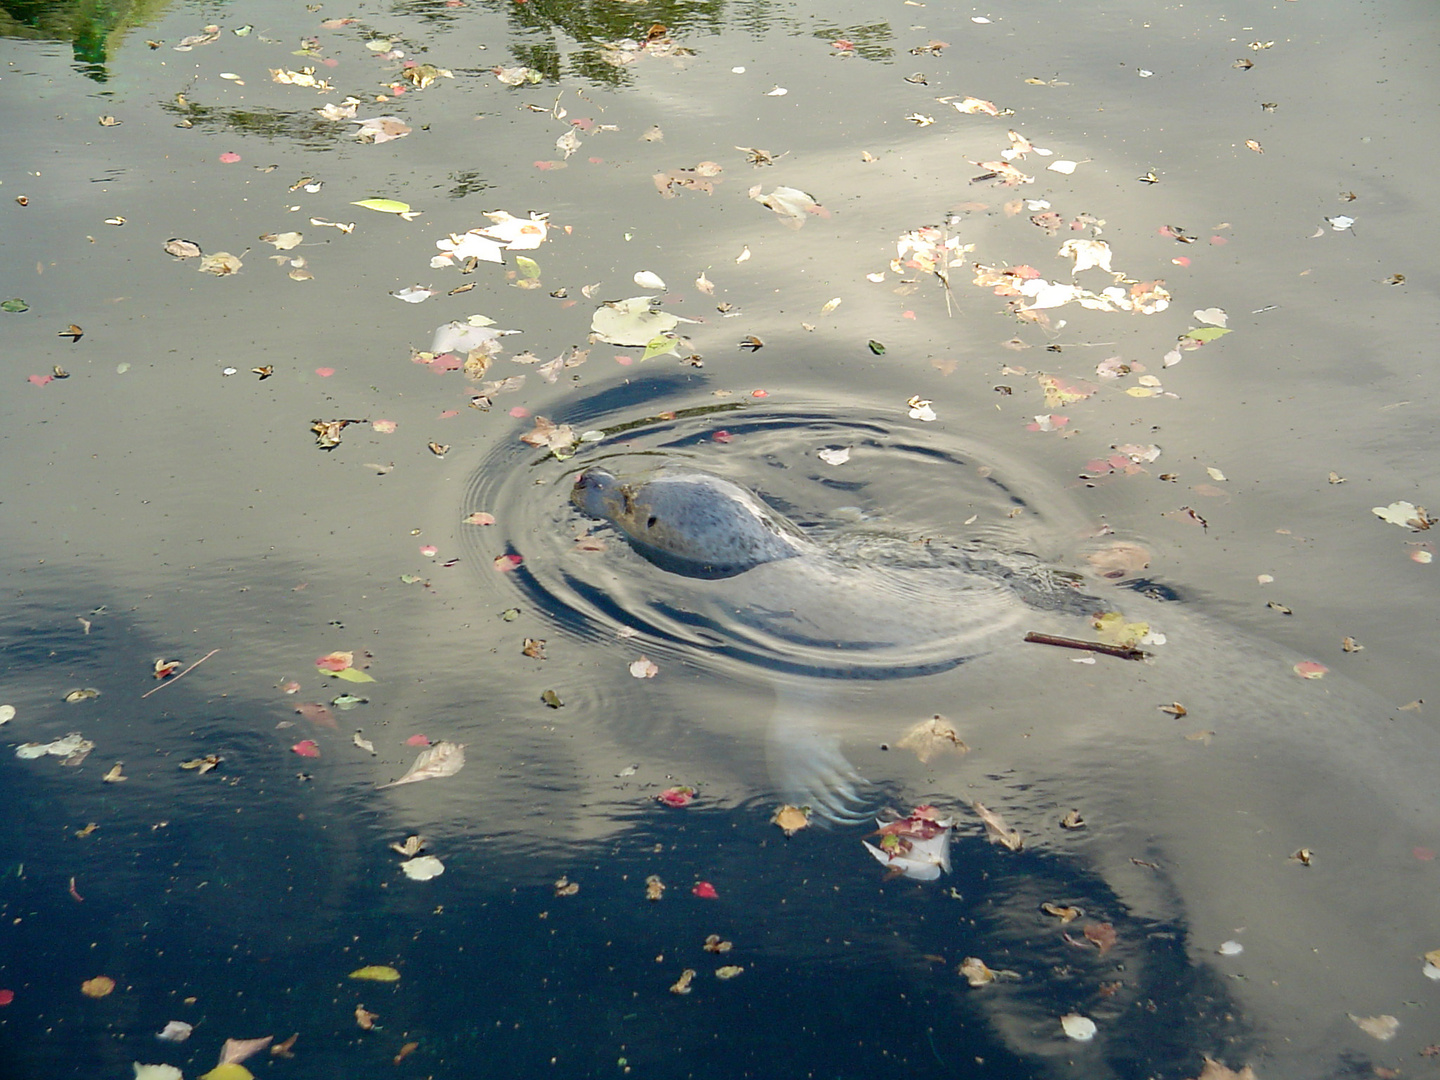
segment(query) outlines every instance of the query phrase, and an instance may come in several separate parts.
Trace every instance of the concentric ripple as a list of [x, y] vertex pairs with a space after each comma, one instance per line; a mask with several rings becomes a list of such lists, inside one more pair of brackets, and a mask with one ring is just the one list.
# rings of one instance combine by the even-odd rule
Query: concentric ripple
[[[717, 668], [746, 664], [825, 677], [884, 678], [938, 671], [986, 650], [997, 635], [1011, 632], [1029, 606], [1060, 607], [1080, 603], [1073, 590], [1055, 584], [1046, 568], [1080, 531], [1080, 518], [1053, 484], [982, 448], [903, 415], [841, 400], [776, 403], [692, 394], [688, 399], [663, 386], [664, 413], [646, 411], [644, 386], [629, 384], [630, 402], [593, 400], [555, 419], [587, 434], [572, 456], [535, 450], [518, 441], [523, 429], [470, 474], [460, 511], [493, 513], [497, 525], [463, 531], [469, 562], [484, 567], [489, 588], [502, 581], [519, 586], [547, 617], [582, 639], [632, 638], [647, 651]], [[671, 574], [644, 561], [608, 523], [592, 521], [570, 505], [569, 494], [577, 474], [595, 463], [628, 477], [662, 464], [687, 466], [725, 477], [754, 491], [816, 539], [825, 557], [784, 560], [717, 582]], [[524, 561], [510, 574], [491, 574], [488, 565], [507, 552]], [[821, 450], [849, 452], [839, 465], [820, 458]]]

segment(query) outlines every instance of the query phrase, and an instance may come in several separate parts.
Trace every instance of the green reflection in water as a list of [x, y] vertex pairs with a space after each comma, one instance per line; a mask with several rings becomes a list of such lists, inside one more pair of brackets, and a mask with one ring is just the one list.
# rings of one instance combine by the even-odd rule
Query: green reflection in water
[[169, 0], [0, 0], [0, 36], [32, 40], [71, 42], [76, 63], [84, 74], [98, 82], [105, 82], [108, 77], [105, 65], [109, 56], [129, 30], [154, 20], [169, 6]]

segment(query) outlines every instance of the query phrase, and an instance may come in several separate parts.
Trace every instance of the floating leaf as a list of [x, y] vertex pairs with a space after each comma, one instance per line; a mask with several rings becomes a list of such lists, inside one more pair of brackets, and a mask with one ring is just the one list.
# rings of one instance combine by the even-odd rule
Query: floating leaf
[[101, 975], [86, 981], [81, 985], [81, 991], [85, 996], [96, 999], [108, 996], [115, 988], [115, 982], [111, 977]]
[[451, 776], [457, 773], [465, 764], [464, 745], [446, 741], [442, 741], [419, 754], [409, 770], [397, 780], [378, 786], [382, 789], [420, 781]]
[[422, 855], [408, 860], [400, 864], [401, 871], [410, 879], [420, 881], [429, 880], [439, 876], [444, 872], [444, 866], [440, 859], [427, 855]]
[[367, 683], [376, 681], [373, 677], [363, 671], [353, 668], [348, 668], [343, 670], [331, 673], [332, 677], [356, 683]]
[[1181, 336], [1180, 341], [1190, 340], [1201, 343], [1207, 343], [1218, 339], [1231, 332], [1228, 328], [1217, 326], [1212, 326], [1192, 330]]
[[1094, 1021], [1082, 1015], [1071, 1013], [1060, 1018], [1061, 1025], [1064, 1032], [1068, 1037], [1076, 1041], [1086, 1042], [1091, 1040], [1097, 1032], [1097, 1027]]
[[395, 982], [400, 980], [400, 973], [393, 967], [385, 965], [369, 965], [351, 972], [348, 977], [352, 979], [382, 982]]
[[771, 823], [780, 828], [788, 837], [809, 826], [810, 822], [810, 816], [808, 810], [789, 804], [785, 804], [778, 808], [772, 816]]
[[145, 1064], [133, 1062], [134, 1080], [183, 1080], [183, 1075], [180, 1069], [174, 1066], [166, 1064]]
[[1384, 521], [1419, 531], [1429, 529], [1434, 522], [1423, 507], [1419, 507], [1407, 501], [1398, 501], [1383, 507], [1374, 507], [1371, 511]]
[[369, 198], [352, 202], [351, 204], [379, 212], [404, 215], [412, 212], [411, 206], [407, 203], [400, 201], [384, 198]]

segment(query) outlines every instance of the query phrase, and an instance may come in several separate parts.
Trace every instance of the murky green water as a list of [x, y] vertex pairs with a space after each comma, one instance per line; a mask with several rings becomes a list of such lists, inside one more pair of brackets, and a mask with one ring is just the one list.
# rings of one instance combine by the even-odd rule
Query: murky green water
[[[249, 1], [172, 8], [6, 5], [0, 18], [0, 302], [0, 409], [4, 732], [0, 915], [0, 1077], [128, 1077], [135, 1061], [206, 1073], [226, 1039], [299, 1034], [290, 1053], [248, 1059], [255, 1075], [1159, 1076], [1190, 1080], [1209, 1056], [1269, 1078], [1428, 1068], [1437, 986], [1421, 972], [1437, 926], [1434, 787], [1432, 541], [1370, 510], [1435, 501], [1429, 347], [1437, 320], [1428, 223], [1436, 24], [1423, 3], [865, 5], [417, 4], [336, 9]], [[733, 636], [721, 593], [665, 578], [566, 501], [578, 468], [665, 455], [747, 484], [814, 535], [952, 544], [1015, 586], [1028, 628], [1093, 638], [1073, 595], [1151, 622], [1169, 637], [1146, 666], [1006, 642], [955, 669], [906, 679], [834, 679], [772, 642]], [[884, 883], [855, 826], [779, 833], [776, 760], [815, 739], [868, 779], [867, 806], [936, 804], [959, 818], [949, 877]], [[493, 211], [549, 215], [545, 242], [469, 268], [430, 265], [438, 241], [489, 225]], [[680, 322], [669, 354], [588, 340], [597, 306], [648, 294]], [[443, 324], [480, 315], [513, 332], [482, 376], [412, 360]], [[895, 745], [908, 727], [941, 712], [972, 750], [925, 764]], [[379, 791], [413, 762], [422, 739], [466, 744], [457, 774]], [[373, 145], [316, 111], [354, 96], [357, 119], [397, 117], [409, 134]], [[552, 455], [521, 440], [539, 417], [608, 435]], [[942, 276], [896, 241], [924, 226], [961, 246]], [[218, 277], [163, 250], [173, 237], [241, 258], [240, 271]], [[1096, 575], [1091, 557], [1120, 541], [1144, 549], [1125, 588]], [[806, 192], [822, 208], [794, 228], [747, 193]], [[989, 844], [970, 804], [978, 798], [1027, 836], [1020, 853]], [[96, 744], [83, 762], [11, 753], [73, 732]], [[410, 881], [391, 846], [417, 834], [441, 877]], [[1021, 977], [971, 989], [955, 968], [970, 955]], [[346, 650], [375, 682], [344, 682], [314, 661]], [[154, 661], [207, 658], [172, 686], [153, 678]], [[1379, 1041], [1348, 1016], [1399, 1020], [1394, 1038]], [[1094, 1019], [1093, 1041], [1066, 1038], [1064, 1014]], [[393, 965], [398, 983], [350, 980], [363, 965]], [[412, 219], [354, 205], [376, 197], [409, 203]], [[684, 810], [654, 798], [676, 784], [700, 791]], [[1112, 266], [1073, 271], [1067, 240]], [[354, 419], [325, 451], [311, 424]], [[1045, 901], [1085, 909], [1070, 925], [1039, 911]], [[195, 1026], [179, 1044], [154, 1038], [171, 1019]], [[274, 82], [272, 69], [306, 74], [329, 88]], [[415, 305], [389, 295], [417, 284], [437, 293]], [[91, 999], [80, 985], [102, 974], [116, 989]], [[1330, 669], [1318, 682], [1290, 670], [1301, 659]], [[1229, 333], [1170, 355], [1185, 334]]]

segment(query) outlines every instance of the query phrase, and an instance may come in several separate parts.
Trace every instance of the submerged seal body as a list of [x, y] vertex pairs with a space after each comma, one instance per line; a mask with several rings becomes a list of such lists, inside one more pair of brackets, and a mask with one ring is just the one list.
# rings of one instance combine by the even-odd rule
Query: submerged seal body
[[827, 678], [881, 679], [940, 671], [988, 649], [994, 636], [1014, 624], [1025, 608], [1014, 591], [993, 575], [978, 572], [954, 549], [883, 534], [815, 538], [738, 483], [689, 467], [672, 463], [624, 481], [599, 466], [588, 469], [576, 480], [570, 499], [580, 510], [615, 527], [644, 559], [667, 573], [646, 582], [647, 600], [662, 596], [663, 617], [700, 628], [722, 649], [760, 666]]

